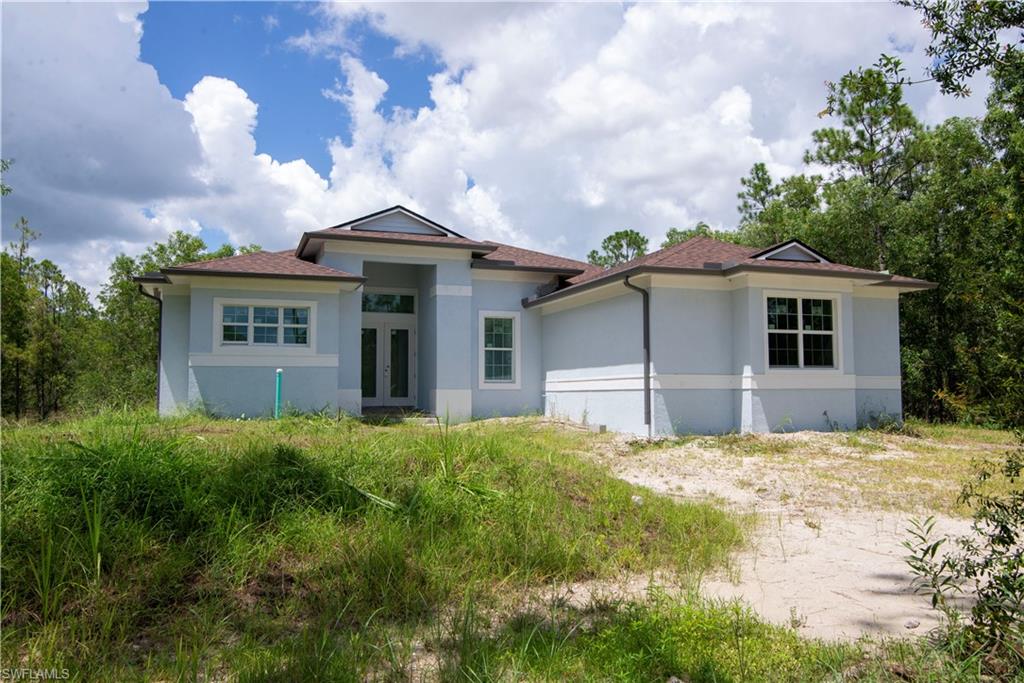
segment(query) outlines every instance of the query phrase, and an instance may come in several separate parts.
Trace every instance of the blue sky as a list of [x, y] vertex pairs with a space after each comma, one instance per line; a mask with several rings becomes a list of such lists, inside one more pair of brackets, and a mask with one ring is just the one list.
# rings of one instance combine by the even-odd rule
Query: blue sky
[[[898, 50], [913, 78], [924, 73], [928, 35], [914, 10], [888, 3], [611, 4], [469, 3], [428, 4], [160, 3], [125, 6], [106, 3], [7, 3], [0, 4], [2, 39], [0, 149], [16, 163], [5, 179], [15, 190], [2, 204], [3, 239], [22, 214], [42, 236], [33, 248], [95, 293], [116, 253], [136, 254], [177, 230], [193, 232], [214, 245], [257, 243], [268, 249], [292, 248], [303, 233], [401, 203], [467, 235], [580, 258], [614, 230], [636, 228], [657, 245], [668, 229], [706, 221], [716, 228], [734, 229], [739, 181], [756, 161], [765, 163], [775, 178], [809, 170], [802, 161], [814, 130], [832, 123], [817, 116], [824, 104], [824, 83]], [[981, 112], [987, 87], [982, 76], [968, 101], [944, 97], [930, 83], [910, 88], [906, 99], [925, 123]]]
[[[326, 140], [337, 136], [350, 143], [350, 118], [346, 109], [322, 96], [321, 89], [332, 86], [339, 74], [337, 60], [326, 54], [313, 55], [286, 44], [285, 39], [316, 28], [315, 6], [307, 3], [156, 2], [140, 15], [144, 30], [141, 45], [141, 60], [156, 67], [160, 80], [176, 98], [182, 99], [203, 76], [212, 75], [227, 78], [241, 86], [260, 107], [259, 124], [255, 132], [257, 150], [281, 160], [304, 159], [324, 177], [331, 171]], [[430, 104], [427, 76], [441, 69], [428, 49], [400, 59], [394, 55], [398, 43], [363, 24], [352, 32], [356, 40], [354, 46], [364, 64], [385, 79], [390, 86], [380, 106], [387, 108], [397, 106], [415, 109]]]

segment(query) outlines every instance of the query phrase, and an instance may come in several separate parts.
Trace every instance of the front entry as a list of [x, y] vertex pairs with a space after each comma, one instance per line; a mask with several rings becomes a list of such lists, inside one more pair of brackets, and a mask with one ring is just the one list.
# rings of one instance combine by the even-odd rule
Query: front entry
[[415, 321], [389, 322], [377, 322], [365, 315], [362, 329], [362, 352], [361, 369], [362, 401], [363, 407], [391, 406], [414, 407], [416, 403], [416, 358]]

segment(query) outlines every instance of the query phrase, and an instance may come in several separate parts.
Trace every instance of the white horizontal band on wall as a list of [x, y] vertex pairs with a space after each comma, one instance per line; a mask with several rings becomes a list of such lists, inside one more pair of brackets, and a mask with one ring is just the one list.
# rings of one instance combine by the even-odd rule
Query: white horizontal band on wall
[[462, 285], [437, 285], [430, 288], [430, 297], [443, 296], [463, 296], [467, 297], [472, 296], [472, 286]]
[[189, 355], [189, 367], [312, 367], [335, 368], [339, 365], [338, 356], [326, 354], [310, 355], [272, 355], [254, 354], [194, 353]]
[[[765, 390], [805, 389], [855, 389], [900, 390], [900, 376], [857, 376], [834, 373], [773, 373], [753, 376], [710, 374], [654, 374], [651, 378], [651, 388], [658, 390], [737, 390], [747, 388]], [[550, 380], [545, 382], [545, 392], [643, 391], [643, 376], [604, 376], [599, 377]]]

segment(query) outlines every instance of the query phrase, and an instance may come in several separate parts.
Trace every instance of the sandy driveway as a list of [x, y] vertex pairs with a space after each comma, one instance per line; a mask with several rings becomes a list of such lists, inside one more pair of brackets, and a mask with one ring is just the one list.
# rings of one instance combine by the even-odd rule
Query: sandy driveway
[[[858, 494], [858, 471], [844, 472], [842, 457], [835, 457], [839, 436], [800, 433], [760, 438], [784, 440], [785, 457], [768, 451], [747, 456], [698, 442], [664, 450], [613, 449], [600, 458], [619, 477], [662, 494], [685, 498], [715, 498], [737, 509], [757, 513], [758, 522], [751, 545], [739, 553], [731, 570], [705, 579], [701, 589], [707, 596], [743, 599], [768, 621], [796, 627], [802, 634], [826, 638], [855, 639], [863, 635], [876, 636], [922, 634], [938, 624], [927, 598], [911, 593], [903, 546], [909, 518], [926, 516], [926, 509], [915, 512], [878, 509], [878, 499], [865, 502]], [[937, 515], [937, 531], [963, 534], [970, 527], [966, 519]], [[914, 457], [887, 449], [871, 457], [883, 458]], [[915, 497], [915, 482], [904, 482], [903, 496]], [[820, 453], [822, 457], [794, 458], [794, 443], [800, 452]]]

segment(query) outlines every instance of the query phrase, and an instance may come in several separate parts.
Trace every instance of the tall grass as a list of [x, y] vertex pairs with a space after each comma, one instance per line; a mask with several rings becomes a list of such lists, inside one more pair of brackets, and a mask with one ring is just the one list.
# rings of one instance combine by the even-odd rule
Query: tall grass
[[122, 411], [83, 421], [4, 429], [3, 440], [2, 664], [54, 665], [54, 658], [97, 677], [185, 677], [231, 670], [244, 679], [351, 678], [400, 669], [409, 640], [394, 640], [437, 622], [444, 610], [471, 597], [486, 606], [498, 606], [509, 592], [550, 581], [574, 582], [666, 567], [694, 576], [723, 561], [742, 536], [736, 519], [712, 507], [647, 497], [642, 507], [631, 502], [637, 490], [572, 457], [591, 437], [530, 424], [374, 427], [349, 420], [291, 417], [277, 421], [228, 422], [195, 417], [159, 422], [151, 415]]

